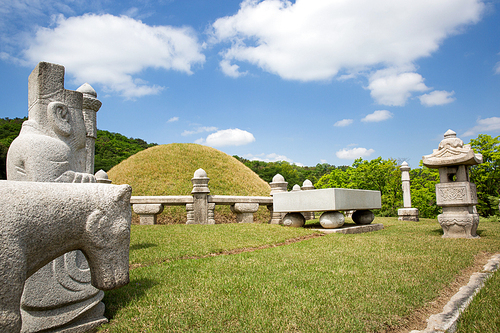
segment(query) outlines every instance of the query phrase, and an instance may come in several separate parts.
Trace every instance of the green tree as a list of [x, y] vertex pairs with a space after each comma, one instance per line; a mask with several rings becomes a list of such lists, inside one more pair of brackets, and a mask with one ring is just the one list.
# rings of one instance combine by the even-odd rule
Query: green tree
[[441, 208], [437, 206], [436, 201], [435, 186], [439, 181], [439, 174], [438, 169], [432, 169], [425, 167], [420, 161], [420, 168], [410, 170], [410, 185], [411, 191], [412, 207], [418, 208], [420, 218], [435, 218], [441, 212]]
[[6, 179], [6, 160], [8, 149], [13, 140], [18, 136], [22, 126], [22, 123], [28, 118], [17, 118], [11, 119], [7, 118], [1, 119], [0, 117], [0, 179]]
[[397, 216], [397, 209], [402, 206], [402, 190], [400, 173], [395, 159], [391, 159], [385, 160], [380, 157], [370, 161], [360, 158], [354, 161], [352, 167], [334, 169], [329, 174], [322, 176], [315, 185], [316, 188], [348, 188], [357, 189], [376, 190], [381, 192], [382, 202], [382, 208], [374, 213], [380, 216]]
[[94, 173], [101, 169], [108, 171], [114, 166], [129, 157], [144, 149], [157, 145], [156, 143], [149, 144], [141, 139], [128, 138], [120, 134], [102, 130], [98, 130], [95, 145], [95, 162]]
[[471, 167], [470, 174], [471, 182], [475, 183], [477, 187], [478, 204], [477, 208], [479, 215], [486, 217], [494, 215], [499, 215], [499, 210], [498, 203], [500, 195], [500, 135], [494, 138], [489, 135], [479, 134], [477, 138], [470, 140], [470, 145], [476, 153], [482, 154], [484, 163]]

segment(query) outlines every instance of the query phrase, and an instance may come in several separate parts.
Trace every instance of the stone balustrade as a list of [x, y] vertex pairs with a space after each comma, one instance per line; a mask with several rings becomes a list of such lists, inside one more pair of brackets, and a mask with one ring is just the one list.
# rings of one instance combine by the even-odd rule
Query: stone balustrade
[[209, 178], [203, 169], [197, 169], [192, 180], [193, 185], [192, 196], [132, 196], [130, 201], [134, 212], [140, 216], [140, 225], [149, 225], [156, 224], [157, 220], [157, 215], [161, 213], [165, 206], [186, 206], [187, 220], [186, 224], [215, 224], [214, 211], [216, 205], [229, 205], [232, 212], [236, 214], [237, 223], [253, 223], [253, 214], [258, 211], [259, 206], [266, 206], [272, 212], [273, 198], [264, 196], [241, 196], [219, 195], [209, 195], [210, 191], [208, 187]]

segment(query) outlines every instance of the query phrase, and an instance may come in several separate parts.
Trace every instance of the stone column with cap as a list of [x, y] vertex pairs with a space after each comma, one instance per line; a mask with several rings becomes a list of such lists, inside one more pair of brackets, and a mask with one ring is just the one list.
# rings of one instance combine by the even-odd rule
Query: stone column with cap
[[90, 84], [85, 83], [76, 90], [83, 94], [83, 106], [82, 111], [83, 113], [86, 131], [86, 153], [87, 151], [85, 170], [86, 168], [86, 173], [94, 174], [95, 145], [95, 141], [97, 136], [96, 114], [99, 110], [102, 104], [97, 98], [97, 94]]
[[[270, 194], [272, 197], [275, 193], [282, 192], [286, 192], [288, 183], [287, 183], [282, 175], [278, 174], [273, 177], [271, 184], [270, 182], [271, 191]], [[273, 206], [272, 205], [268, 205], [267, 207], [271, 214], [270, 224], [281, 224], [283, 218], [285, 214], [283, 213], [274, 212], [273, 210]]]
[[208, 203], [208, 195], [210, 192], [208, 185], [209, 179], [206, 172], [202, 168], [196, 170], [192, 179], [193, 188], [192, 192], [193, 198], [193, 204], [186, 205], [188, 219], [186, 224], [215, 224], [214, 213], [215, 204], [211, 203]]
[[419, 221], [419, 212], [417, 208], [412, 208], [411, 200], [410, 183], [410, 177], [409, 172], [410, 168], [407, 162], [405, 160], [400, 167], [402, 174], [402, 179], [403, 201], [403, 208], [398, 209], [398, 220], [403, 221]]
[[[310, 190], [314, 190], [315, 188], [310, 180], [306, 179], [303, 183], [302, 187], [300, 188], [304, 191]], [[315, 219], [315, 213], [313, 212], [302, 212], [303, 215], [306, 220], [310, 220]]]
[[470, 182], [469, 173], [469, 166], [481, 164], [483, 159], [481, 154], [475, 154], [470, 145], [464, 145], [463, 141], [456, 137], [456, 132], [449, 130], [444, 134], [444, 138], [440, 143], [438, 149], [435, 149], [432, 154], [424, 156], [422, 160], [424, 166], [431, 168], [438, 168], [440, 177], [440, 183], [436, 185], [436, 199], [437, 205], [443, 207], [443, 213], [437, 216], [444, 233], [443, 238], [480, 238], [476, 233], [479, 221], [479, 216], [475, 211], [475, 206], [477, 202], [476, 185]]

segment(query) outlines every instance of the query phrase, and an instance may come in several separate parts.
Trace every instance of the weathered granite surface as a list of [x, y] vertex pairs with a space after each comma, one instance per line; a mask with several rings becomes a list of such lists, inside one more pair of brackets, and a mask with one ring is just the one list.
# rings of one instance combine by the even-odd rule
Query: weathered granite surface
[[381, 196], [380, 191], [361, 190], [355, 189], [331, 188], [319, 189], [305, 191], [289, 192], [278, 192], [273, 194], [273, 203], [275, 212], [292, 212], [315, 211], [333, 211], [381, 209]]
[[470, 145], [464, 145], [463, 141], [456, 137], [456, 133], [449, 129], [444, 135], [444, 139], [440, 142], [439, 148], [429, 155], [423, 157], [423, 164], [430, 168], [438, 168], [440, 177], [440, 184], [436, 184], [436, 197], [437, 205], [443, 207], [443, 213], [437, 216], [444, 233], [443, 238], [480, 238], [476, 233], [479, 222], [479, 216], [475, 210], [475, 206], [477, 202], [476, 185], [470, 182], [469, 171], [470, 166], [482, 163], [482, 154], [475, 154]]
[[[131, 217], [130, 204], [131, 187], [126, 185], [45, 183], [8, 181], [0, 181], [1, 196], [0, 205], [0, 332], [21, 332], [21, 300], [25, 280], [54, 259], [70, 251], [81, 250], [88, 259], [90, 282], [99, 289], [106, 290], [118, 287], [128, 283], [128, 255]], [[50, 329], [54, 326], [53, 317], [42, 316], [27, 318], [35, 321], [39, 330]], [[66, 278], [65, 274], [57, 275], [60, 271], [54, 270], [63, 288], [74, 290], [79, 288], [78, 281]], [[47, 305], [57, 305], [58, 299], [49, 294], [45, 294], [46, 289], [38, 289], [37, 293]], [[64, 315], [72, 316], [66, 310]], [[33, 298], [29, 302], [37, 302]], [[52, 264], [59, 265], [59, 261]]]
[[320, 216], [319, 221], [322, 227], [328, 229], [332, 229], [340, 227], [344, 225], [345, 219], [344, 214], [340, 212], [336, 211], [331, 211], [329, 212], [325, 212]]
[[[29, 76], [28, 93], [29, 110], [28, 120], [24, 122], [20, 133], [10, 146], [7, 157], [7, 180], [42, 182], [95, 183], [97, 178], [93, 175], [93, 146], [91, 153], [87, 149], [95, 138], [95, 112], [101, 107], [94, 90], [87, 84], [80, 87], [81, 92], [64, 89], [64, 67], [56, 64], [40, 62]], [[26, 282], [21, 304], [23, 320], [23, 332], [38, 332], [46, 328], [39, 318], [45, 318], [43, 322], [50, 322], [55, 331], [74, 332], [82, 332], [108, 320], [104, 316], [104, 304], [100, 303], [103, 293], [91, 285], [89, 268], [83, 253], [67, 253], [61, 257], [37, 271]], [[72, 287], [68, 288], [65, 281], [71, 281]], [[92, 161], [86, 161], [91, 155]], [[101, 173], [101, 177], [108, 178]], [[110, 180], [99, 180], [106, 182]]]

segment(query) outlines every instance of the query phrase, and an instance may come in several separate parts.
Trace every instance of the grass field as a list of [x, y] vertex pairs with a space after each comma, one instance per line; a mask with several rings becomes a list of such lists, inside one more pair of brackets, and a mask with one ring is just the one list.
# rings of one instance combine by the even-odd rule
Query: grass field
[[[500, 222], [480, 222], [478, 233], [482, 239], [443, 239], [441, 229], [436, 220], [423, 220], [419, 222], [400, 222], [395, 218], [376, 218], [374, 223], [384, 223], [385, 230], [354, 235], [332, 234], [319, 237], [311, 229], [303, 228], [297, 229], [265, 224], [178, 225], [132, 226], [130, 284], [117, 290], [107, 292], [104, 301], [110, 323], [98, 329], [102, 332], [386, 332], [415, 329], [408, 326], [410, 316], [436, 298], [442, 288], [449, 285], [462, 271], [473, 264], [475, 255], [500, 252]], [[284, 242], [291, 239], [300, 240], [296, 242]]]

